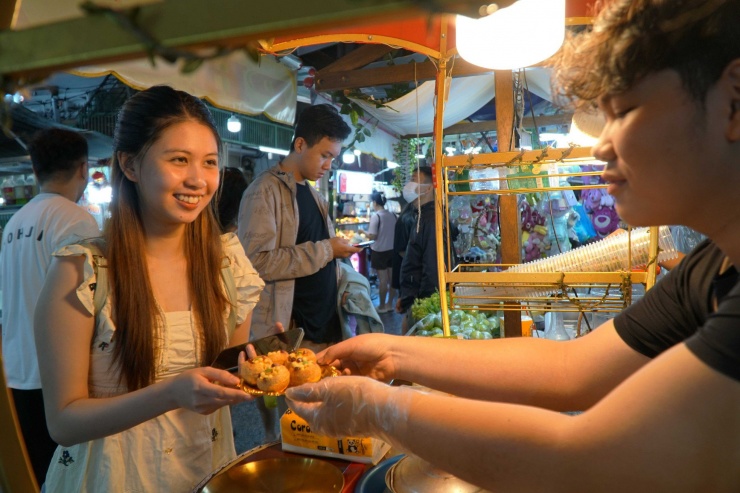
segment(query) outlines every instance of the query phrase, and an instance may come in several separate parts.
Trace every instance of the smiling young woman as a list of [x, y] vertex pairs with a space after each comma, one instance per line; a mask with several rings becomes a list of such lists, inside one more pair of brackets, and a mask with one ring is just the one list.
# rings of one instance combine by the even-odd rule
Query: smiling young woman
[[[67, 245], [56, 252], [41, 295], [47, 301], [36, 310], [35, 330], [48, 423], [52, 436], [60, 443], [47, 476], [46, 491], [189, 491], [199, 480], [235, 456], [228, 405], [248, 400], [247, 394], [235, 388], [239, 380], [231, 374], [207, 366], [224, 347], [248, 341], [251, 312], [264, 285], [233, 234], [221, 236], [210, 202], [219, 186], [218, 159], [221, 144], [208, 108], [196, 97], [160, 85], [137, 94], [126, 102], [117, 120], [111, 178], [113, 193], [110, 218], [99, 242]], [[93, 293], [103, 288], [108, 295], [100, 307]], [[98, 274], [106, 273], [108, 285], [100, 285]], [[235, 285], [234, 294], [226, 288], [230, 279]]]

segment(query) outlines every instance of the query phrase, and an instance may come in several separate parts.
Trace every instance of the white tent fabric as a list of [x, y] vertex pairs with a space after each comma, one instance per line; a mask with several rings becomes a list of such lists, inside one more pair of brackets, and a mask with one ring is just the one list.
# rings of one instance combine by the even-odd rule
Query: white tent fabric
[[393, 145], [398, 142], [398, 138], [382, 128], [381, 126], [378, 126], [372, 131], [372, 135], [363, 142], [354, 144], [354, 148], [359, 150], [364, 153], [370, 154], [379, 159], [385, 159], [390, 161], [394, 161], [394, 152]]
[[[435, 109], [434, 100], [435, 82], [429, 81], [422, 84], [415, 90], [387, 104], [388, 108], [384, 107], [377, 108], [373, 105], [361, 100], [355, 100], [369, 114], [376, 118], [393, 131], [401, 135], [412, 135], [417, 133], [429, 133], [433, 131]], [[448, 102], [445, 109], [443, 126], [447, 127], [458, 122], [478, 110], [494, 96], [494, 81], [492, 76], [476, 76], [456, 79], [452, 79], [450, 86]]]
[[185, 75], [181, 73], [179, 64], [169, 64], [161, 60], [157, 61], [156, 67], [152, 67], [148, 60], [134, 60], [97, 67], [84, 67], [72, 72], [78, 75], [94, 77], [111, 73], [127, 84], [138, 89], [143, 89], [159, 84], [166, 84], [199, 97], [205, 98], [218, 107], [252, 115], [263, 113], [274, 121], [293, 126], [296, 113], [297, 92], [295, 75], [289, 68], [269, 57], [262, 57], [259, 65], [254, 62], [241, 50], [227, 56], [205, 61], [196, 71]]
[[[385, 128], [382, 122], [375, 122], [369, 119], [364, 119], [363, 124], [372, 131], [372, 135], [363, 142], [358, 142], [354, 144], [354, 148], [364, 153], [370, 154], [379, 159], [394, 160], [394, 150], [393, 146], [398, 142], [398, 138]], [[336, 107], [325, 95], [319, 93], [319, 97], [314, 104], [331, 104]], [[346, 123], [353, 129], [353, 133], [347, 138], [346, 142], [350, 141], [354, 135], [354, 127], [349, 116], [341, 114]]]
[[[376, 118], [393, 131], [401, 135], [432, 133], [435, 108], [434, 103], [435, 82], [429, 81], [422, 84], [415, 90], [389, 103], [385, 107], [377, 108], [373, 105], [361, 100], [355, 100], [369, 114]], [[495, 80], [493, 74], [484, 75], [455, 78], [451, 80], [448, 99], [445, 109], [443, 127], [446, 128], [463, 120], [475, 112], [495, 96]], [[547, 100], [551, 100], [550, 81], [549, 70], [541, 68], [526, 69], [528, 89], [533, 93]]]

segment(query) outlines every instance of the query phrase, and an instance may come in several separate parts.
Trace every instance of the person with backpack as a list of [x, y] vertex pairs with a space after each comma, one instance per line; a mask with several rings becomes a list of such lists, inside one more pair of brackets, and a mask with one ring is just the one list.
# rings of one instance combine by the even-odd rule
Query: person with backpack
[[264, 285], [234, 234], [222, 235], [210, 202], [218, 189], [221, 143], [212, 117], [202, 100], [165, 86], [156, 86], [132, 96], [120, 111], [116, 125], [111, 177], [113, 192], [111, 215], [99, 240], [65, 246], [55, 252], [36, 311], [34, 327], [48, 428], [58, 444], [45, 483], [45, 492], [92, 491], [124, 491], [171, 492], [190, 491], [205, 476], [236, 457], [229, 406], [252, 398], [237, 387], [239, 377], [208, 366], [224, 348], [248, 341], [250, 316]]

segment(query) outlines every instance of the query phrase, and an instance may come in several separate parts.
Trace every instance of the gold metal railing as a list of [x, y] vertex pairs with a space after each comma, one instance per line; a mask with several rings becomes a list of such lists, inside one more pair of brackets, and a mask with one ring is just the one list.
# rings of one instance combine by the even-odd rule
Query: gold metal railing
[[[647, 264], [637, 270], [633, 262], [632, 249], [629, 250], [625, 269], [615, 272], [551, 272], [539, 273], [507, 272], [508, 265], [494, 263], [490, 258], [479, 262], [470, 262], [458, 256], [454, 249], [449, 226], [436, 233], [444, 237], [446, 267], [440, 277], [450, 294], [450, 303], [456, 308], [465, 310], [516, 311], [537, 313], [550, 311], [611, 314], [621, 311], [632, 302], [633, 285], [642, 284], [648, 289], [654, 284], [658, 251], [658, 227], [650, 228]], [[590, 148], [570, 147], [572, 148], [440, 157], [442, 181], [438, 188], [443, 194], [440, 213], [443, 218], [450, 218], [450, 204], [457, 197], [476, 196], [495, 201], [499, 196], [515, 194], [537, 194], [544, 198], [553, 193], [607, 187], [603, 184], [589, 184], [591, 177], [600, 176], [604, 163], [593, 159]], [[555, 226], [551, 212], [544, 208], [547, 225]], [[440, 297], [443, 311], [449, 309], [446, 297]], [[470, 178], [481, 170], [488, 173], [486, 177]], [[500, 242], [511, 241], [519, 242], [519, 238], [502, 237]], [[585, 169], [580, 165], [592, 165]], [[450, 329], [444, 326], [445, 334]]]

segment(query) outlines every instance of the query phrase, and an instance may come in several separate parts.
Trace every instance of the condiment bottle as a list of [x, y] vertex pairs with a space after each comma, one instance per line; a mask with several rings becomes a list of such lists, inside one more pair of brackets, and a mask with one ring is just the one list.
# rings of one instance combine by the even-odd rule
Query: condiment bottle
[[27, 202], [31, 200], [36, 194], [36, 183], [35, 176], [32, 174], [27, 176], [25, 180], [24, 193]]
[[14, 186], [15, 204], [20, 205], [25, 204], [27, 201], [25, 197], [25, 182], [22, 176], [19, 176], [14, 182]]
[[5, 204], [9, 206], [11, 205], [15, 205], [15, 193], [14, 188], [15, 184], [13, 178], [9, 177], [4, 180], [2, 184], [2, 193], [5, 200]]

